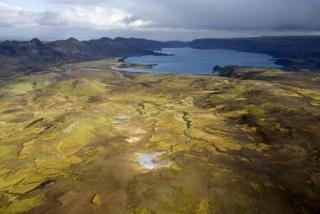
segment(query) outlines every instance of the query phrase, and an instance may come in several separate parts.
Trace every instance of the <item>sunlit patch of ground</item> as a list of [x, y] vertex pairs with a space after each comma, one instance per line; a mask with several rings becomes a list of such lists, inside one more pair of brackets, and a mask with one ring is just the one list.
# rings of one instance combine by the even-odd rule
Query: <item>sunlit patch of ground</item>
[[320, 209], [319, 143], [320, 135], [320, 76], [314, 73], [294, 73], [263, 69], [239, 69], [225, 77], [166, 74], [142, 74], [124, 73], [110, 70], [111, 66], [119, 64], [117, 60], [110, 59], [62, 66], [60, 71], [45, 72], [34, 75], [18, 76], [0, 84], [0, 213], [167, 213], [303, 213], [314, 212]]

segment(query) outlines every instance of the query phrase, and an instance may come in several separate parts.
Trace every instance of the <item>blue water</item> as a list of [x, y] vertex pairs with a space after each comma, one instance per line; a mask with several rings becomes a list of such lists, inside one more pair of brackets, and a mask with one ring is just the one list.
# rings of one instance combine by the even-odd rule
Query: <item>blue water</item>
[[151, 64], [158, 64], [151, 69], [124, 68], [120, 70], [136, 72], [144, 72], [167, 73], [183, 73], [204, 74], [208, 74], [212, 72], [212, 68], [217, 65], [221, 66], [234, 65], [244, 66], [265, 67], [279, 67], [278, 65], [274, 64], [273, 59], [271, 56], [263, 54], [249, 53], [230, 50], [219, 49], [209, 50], [204, 50], [188, 48], [165, 48], [158, 52], [169, 54], [174, 54], [174, 56], [154, 56], [150, 55], [138, 57], [130, 57], [126, 59], [126, 63]]
[[155, 159], [164, 153], [160, 152], [154, 152], [152, 153], [142, 154], [138, 154], [138, 160], [141, 165], [145, 168], [150, 170], [156, 168], [157, 166], [156, 162], [155, 164]]

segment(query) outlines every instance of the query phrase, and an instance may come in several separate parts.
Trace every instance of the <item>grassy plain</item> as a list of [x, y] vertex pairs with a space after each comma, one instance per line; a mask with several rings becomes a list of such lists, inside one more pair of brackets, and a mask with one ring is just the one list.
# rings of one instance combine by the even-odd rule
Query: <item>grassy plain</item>
[[[298, 73], [267, 69], [239, 68], [223, 77], [168, 74], [145, 74], [125, 73], [111, 70], [111, 65], [119, 65], [119, 61], [110, 59], [69, 65], [36, 74], [19, 76], [0, 80], [0, 213], [79, 213], [146, 214], [195, 213], [199, 214], [216, 213], [315, 213], [320, 207], [320, 75], [309, 72]], [[137, 160], [137, 155], [146, 153], [161, 152], [161, 156], [154, 160], [158, 165], [152, 170], [144, 168]]]

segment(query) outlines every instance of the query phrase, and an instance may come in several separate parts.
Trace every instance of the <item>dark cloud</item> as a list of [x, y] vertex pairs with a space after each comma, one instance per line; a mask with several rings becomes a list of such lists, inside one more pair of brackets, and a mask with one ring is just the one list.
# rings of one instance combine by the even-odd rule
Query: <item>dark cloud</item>
[[133, 0], [67, 0], [57, 0], [59, 1], [48, 0], [53, 3], [62, 3], [71, 5], [88, 4], [103, 4], [121, 9], [125, 9], [131, 13], [136, 15], [145, 20], [149, 20], [153, 22], [153, 27], [168, 28], [202, 29], [255, 30], [311, 30], [320, 29], [320, 0]]
[[47, 33], [49, 27], [51, 32], [57, 32], [50, 36], [63, 34], [60, 30], [77, 34], [77, 28], [83, 37], [92, 37], [103, 34], [108, 35], [118, 33], [122, 36], [136, 36], [171, 39], [205, 37], [215, 36], [219, 37], [242, 36], [282, 34], [318, 34], [320, 27], [320, 0], [46, 0], [40, 2], [46, 6], [45, 11], [35, 11], [30, 8], [15, 8], [9, 3], [0, 5], [0, 26], [8, 26], [19, 27], [25, 25], [37, 25], [38, 29], [45, 28]]
[[76, 5], [82, 4], [89, 5], [100, 3], [104, 3], [107, 1], [105, 0], [46, 0], [50, 3], [55, 4], [78, 4]]
[[304, 30], [308, 29], [312, 30], [316, 29], [320, 29], [320, 0], [228, 0], [190, 0], [186, 1], [182, 0], [156, 0], [152, 1], [148, 0], [136, 0], [135, 3], [127, 1], [126, 8], [134, 14], [138, 14], [141, 18], [153, 21], [155, 27], [198, 29], [249, 30], [286, 30], [299, 29]]

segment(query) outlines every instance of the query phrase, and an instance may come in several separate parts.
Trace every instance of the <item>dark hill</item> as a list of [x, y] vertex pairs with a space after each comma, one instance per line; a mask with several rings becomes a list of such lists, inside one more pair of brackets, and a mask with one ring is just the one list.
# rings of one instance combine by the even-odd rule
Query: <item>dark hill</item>
[[26, 42], [7, 41], [0, 43], [0, 56], [11, 57], [23, 57], [39, 59], [48, 59], [52, 58], [61, 57], [60, 53], [52, 49], [46, 45], [42, 43], [39, 39], [35, 38], [30, 41]]
[[299, 68], [320, 69], [320, 36], [281, 36], [279, 37], [268, 37], [248, 38], [226, 39], [200, 39], [190, 42], [190, 46], [194, 48], [205, 49], [230, 49], [240, 51], [260, 53], [268, 54], [272, 56], [277, 59], [276, 62], [284, 66], [292, 68]]
[[162, 42], [143, 39], [138, 39], [132, 38], [128, 39], [124, 38], [118, 38], [112, 39], [104, 37], [100, 39], [85, 41], [80, 41], [74, 38], [70, 38], [66, 40], [61, 40], [45, 43], [42, 42], [38, 39], [33, 39], [27, 42], [7, 41], [0, 43], [0, 69], [10, 73], [11, 72], [27, 72], [39, 70], [46, 68], [48, 66], [64, 63], [100, 59], [107, 57], [120, 57], [137, 56], [151, 54], [158, 54], [153, 52], [163, 47], [179, 47], [184, 46], [188, 43], [182, 42]]
[[189, 47], [203, 49], [231, 49], [233, 50], [268, 54], [274, 57], [277, 63], [288, 68], [301, 69], [301, 68], [316, 69], [320, 69], [320, 36], [302, 36], [300, 37], [267, 37], [249, 38], [227, 39], [199, 39], [189, 42], [171, 41], [165, 42], [134, 38], [123, 38], [119, 37], [114, 39], [104, 38], [86, 41], [80, 41], [74, 38], [70, 38], [66, 40], [61, 40], [45, 43], [36, 38], [26, 42], [8, 41], [0, 42], [0, 65], [1, 73], [20, 72], [30, 72], [44, 69], [50, 66], [65, 63], [100, 59], [108, 57], [120, 57], [137, 56], [151, 54], [157, 54], [155, 51], [163, 48], [176, 47]]

